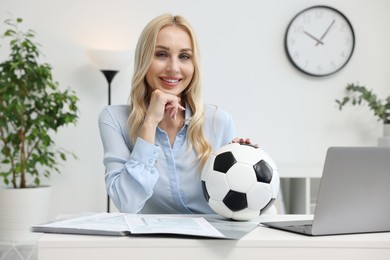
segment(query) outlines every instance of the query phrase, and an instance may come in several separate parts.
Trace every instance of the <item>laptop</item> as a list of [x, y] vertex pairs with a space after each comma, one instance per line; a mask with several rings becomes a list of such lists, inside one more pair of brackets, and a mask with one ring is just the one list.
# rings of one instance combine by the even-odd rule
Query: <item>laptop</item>
[[376, 232], [390, 232], [390, 147], [330, 147], [327, 152], [315, 210], [313, 220], [305, 221], [296, 220], [292, 221], [266, 222], [261, 222], [261, 224], [273, 228], [312, 236], [346, 234]]

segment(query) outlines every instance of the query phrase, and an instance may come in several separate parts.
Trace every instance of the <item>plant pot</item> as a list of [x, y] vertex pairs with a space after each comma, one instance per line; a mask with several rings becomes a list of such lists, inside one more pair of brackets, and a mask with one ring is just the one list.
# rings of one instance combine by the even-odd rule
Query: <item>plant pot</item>
[[34, 224], [46, 222], [48, 219], [49, 203], [50, 201], [51, 187], [37, 187], [35, 188], [13, 189], [0, 188], [0, 241], [13, 242], [27, 242], [36, 241], [40, 234], [30, 232], [30, 226]]
[[390, 124], [384, 124], [383, 127], [383, 136], [379, 138], [378, 139], [378, 146], [390, 146]]

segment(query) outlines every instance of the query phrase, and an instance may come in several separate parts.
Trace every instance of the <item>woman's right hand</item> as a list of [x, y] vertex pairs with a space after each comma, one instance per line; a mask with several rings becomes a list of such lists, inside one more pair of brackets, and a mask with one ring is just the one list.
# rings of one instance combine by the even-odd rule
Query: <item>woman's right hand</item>
[[176, 115], [179, 110], [184, 110], [186, 109], [179, 104], [180, 98], [174, 95], [168, 94], [160, 90], [154, 90], [151, 95], [151, 97], [144, 121], [139, 133], [139, 137], [150, 143], [155, 143], [155, 137], [156, 129], [159, 123], [166, 117], [170, 117], [176, 120]]
[[163, 119], [166, 116], [176, 119], [176, 115], [179, 110], [185, 110], [185, 108], [179, 104], [180, 98], [174, 95], [168, 94], [162, 91], [157, 89], [152, 92], [151, 97], [148, 109], [145, 118], [144, 122], [157, 126]]

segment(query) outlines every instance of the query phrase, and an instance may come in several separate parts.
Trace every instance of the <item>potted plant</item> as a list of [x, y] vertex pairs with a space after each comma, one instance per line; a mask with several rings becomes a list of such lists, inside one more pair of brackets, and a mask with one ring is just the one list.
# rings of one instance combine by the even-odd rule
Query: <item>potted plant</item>
[[[41, 178], [49, 178], [53, 171], [60, 172], [58, 166], [60, 161], [66, 161], [69, 153], [61, 149], [55, 149], [52, 136], [60, 127], [76, 123], [78, 111], [77, 105], [78, 99], [74, 92], [68, 88], [63, 91], [59, 90], [59, 84], [52, 78], [52, 67], [47, 63], [41, 61], [40, 45], [34, 41], [35, 32], [31, 30], [20, 30], [22, 19], [5, 19], [6, 30], [2, 34], [2, 40], [9, 45], [9, 56], [4, 58], [4, 53], [0, 53], [0, 175], [4, 181], [5, 187], [0, 189], [0, 240], [21, 240], [20, 236], [26, 236], [29, 232], [29, 225], [44, 218], [48, 211], [38, 207], [40, 202], [48, 208], [49, 188], [42, 186]], [[28, 216], [32, 223], [26, 220], [21, 220], [22, 223], [15, 224], [20, 230], [11, 231], [13, 219], [19, 219], [24, 215]], [[33, 209], [31, 213], [26, 212], [27, 209]], [[12, 201], [19, 197], [20, 201]]]
[[365, 86], [361, 86], [357, 84], [349, 84], [346, 88], [346, 96], [341, 100], [335, 100], [340, 111], [346, 104], [350, 103], [353, 105], [358, 105], [367, 104], [379, 121], [383, 123], [384, 128], [383, 133], [383, 137], [378, 138], [378, 144], [382, 146], [390, 146], [390, 96], [383, 100], [377, 97], [378, 96], [371, 91], [373, 90], [368, 90]]

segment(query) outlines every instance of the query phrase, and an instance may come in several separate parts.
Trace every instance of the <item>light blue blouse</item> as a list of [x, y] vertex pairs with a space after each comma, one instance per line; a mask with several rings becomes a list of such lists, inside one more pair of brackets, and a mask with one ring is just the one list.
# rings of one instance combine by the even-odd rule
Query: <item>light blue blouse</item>
[[[134, 144], [130, 141], [127, 120], [129, 113], [129, 106], [125, 105], [106, 106], [99, 115], [99, 128], [104, 150], [104, 163], [106, 170], [105, 178], [107, 191], [115, 205], [121, 212], [159, 214], [204, 214], [213, 213], [203, 196], [200, 179], [199, 164], [194, 151], [189, 149], [189, 142], [187, 138], [187, 131], [188, 123], [186, 123], [178, 133], [171, 147], [168, 136], [164, 130], [157, 127], [155, 144], [149, 143], [139, 137]], [[205, 108], [205, 122], [204, 129], [205, 135], [214, 150], [231, 142], [235, 135], [235, 128], [231, 116], [223, 110], [213, 105], [207, 104]], [[187, 122], [191, 117], [191, 111], [187, 106], [185, 116]]]

